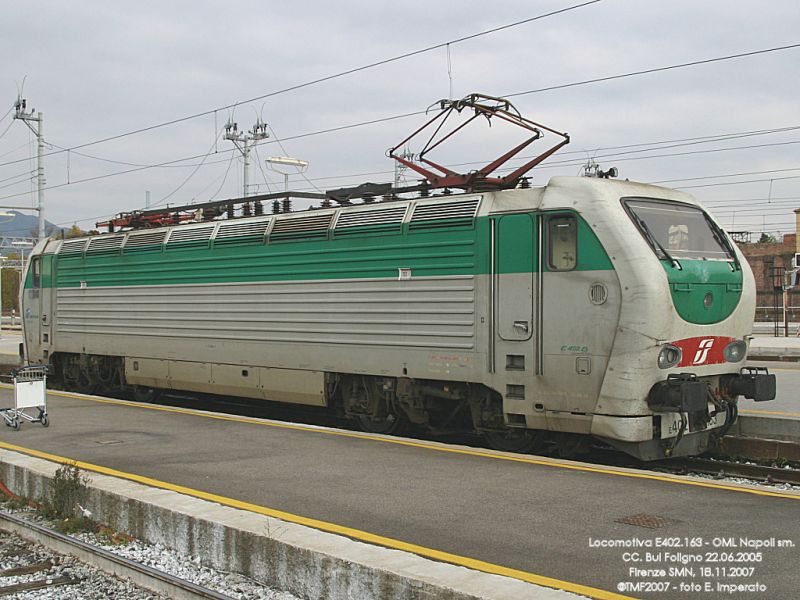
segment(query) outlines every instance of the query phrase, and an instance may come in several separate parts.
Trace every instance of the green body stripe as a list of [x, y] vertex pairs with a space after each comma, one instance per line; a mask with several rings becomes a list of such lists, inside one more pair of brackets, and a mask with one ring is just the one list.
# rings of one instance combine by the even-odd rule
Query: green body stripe
[[[245, 238], [238, 244], [229, 239], [215, 245], [205, 242], [200, 245], [158, 247], [121, 253], [115, 252], [59, 257], [51, 255], [42, 259], [50, 262], [48, 273], [52, 273], [52, 262], [56, 261], [55, 278], [49, 275], [42, 280], [43, 287], [75, 288], [85, 282], [89, 287], [107, 286], [188, 284], [398, 277], [398, 268], [410, 268], [413, 276], [477, 275], [490, 273], [490, 217], [475, 219], [474, 225], [434, 223], [427, 227], [372, 231], [365, 227], [361, 232], [324, 239], [285, 240], [264, 244]], [[536, 214], [505, 215], [499, 219], [514, 218], [514, 225], [504, 232], [502, 243], [517, 249], [516, 257], [499, 265], [499, 273], [530, 272], [535, 269]], [[607, 254], [589, 226], [578, 216], [578, 270], [609, 270], [613, 268]]]

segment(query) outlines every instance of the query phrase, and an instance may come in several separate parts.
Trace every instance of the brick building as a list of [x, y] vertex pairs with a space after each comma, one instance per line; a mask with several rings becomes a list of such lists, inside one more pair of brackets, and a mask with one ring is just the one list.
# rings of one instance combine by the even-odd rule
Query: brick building
[[[774, 320], [774, 307], [782, 308], [783, 302], [781, 289], [776, 290], [776, 286], [782, 285], [784, 273], [793, 270], [795, 253], [800, 252], [800, 242], [797, 238], [797, 233], [800, 229], [800, 209], [796, 209], [794, 213], [796, 222], [795, 233], [784, 235], [782, 240], [771, 243], [739, 243], [739, 248], [748, 260], [755, 276], [757, 292], [757, 320]], [[800, 289], [792, 289], [789, 293], [790, 321], [800, 320]]]

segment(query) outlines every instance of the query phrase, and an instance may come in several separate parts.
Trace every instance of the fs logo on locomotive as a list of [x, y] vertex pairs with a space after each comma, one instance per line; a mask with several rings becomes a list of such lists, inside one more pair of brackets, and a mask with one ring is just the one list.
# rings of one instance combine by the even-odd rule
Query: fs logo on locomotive
[[699, 347], [691, 364], [696, 365], [703, 364], [706, 360], [708, 356], [710, 350], [713, 346], [715, 339], [713, 338], [703, 339], [699, 344]]

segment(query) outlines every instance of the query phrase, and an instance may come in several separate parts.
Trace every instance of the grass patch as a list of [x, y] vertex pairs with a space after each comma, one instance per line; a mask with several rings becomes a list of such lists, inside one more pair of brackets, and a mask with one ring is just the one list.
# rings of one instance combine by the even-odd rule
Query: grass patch
[[37, 514], [51, 522], [53, 528], [61, 533], [71, 535], [83, 533], [91, 533], [97, 535], [102, 542], [111, 545], [122, 545], [130, 543], [134, 538], [124, 533], [115, 531], [107, 526], [99, 524], [91, 518], [91, 512], [84, 508], [88, 494], [89, 477], [74, 464], [68, 463], [59, 467], [50, 482], [44, 498], [38, 503], [26, 498], [13, 494], [6, 489], [6, 494], [12, 494], [1, 504], [6, 510], [32, 508]]
[[53, 520], [63, 520], [76, 519], [80, 517], [86, 517], [79, 503], [87, 501], [89, 477], [75, 465], [67, 463], [57, 469], [50, 483], [47, 496], [42, 503], [42, 512], [44, 516]]

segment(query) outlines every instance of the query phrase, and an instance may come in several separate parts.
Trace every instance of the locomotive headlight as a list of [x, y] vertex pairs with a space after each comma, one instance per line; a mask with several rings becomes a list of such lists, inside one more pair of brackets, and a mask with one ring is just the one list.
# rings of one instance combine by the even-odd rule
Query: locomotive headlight
[[658, 357], [658, 364], [659, 368], [664, 369], [670, 368], [676, 366], [680, 361], [682, 357], [682, 352], [680, 348], [672, 345], [665, 345], [661, 350]]
[[746, 343], [741, 340], [730, 342], [725, 348], [723, 353], [724, 357], [727, 362], [739, 362], [745, 358], [746, 354]]

